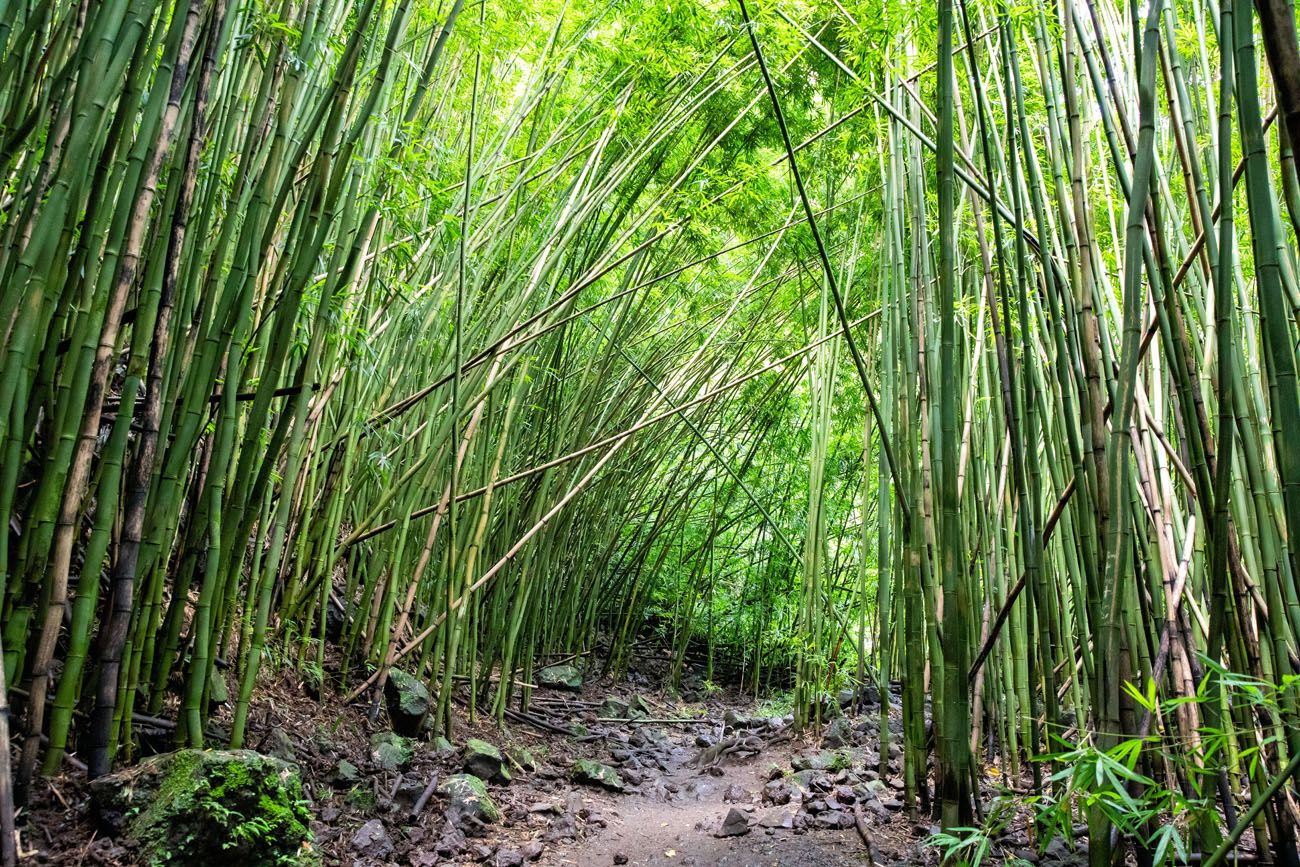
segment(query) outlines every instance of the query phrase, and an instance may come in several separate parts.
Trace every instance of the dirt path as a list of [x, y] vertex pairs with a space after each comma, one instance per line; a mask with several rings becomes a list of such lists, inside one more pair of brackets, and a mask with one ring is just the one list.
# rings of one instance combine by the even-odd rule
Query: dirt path
[[[801, 811], [798, 802], [782, 805], [764, 804], [763, 789], [777, 768], [789, 772], [791, 755], [816, 749], [815, 745], [785, 743], [766, 748], [756, 757], [719, 763], [720, 776], [701, 773], [695, 763], [702, 749], [694, 743], [695, 731], [665, 733], [664, 771], [656, 773], [634, 793], [622, 795], [583, 791], [583, 806], [595, 815], [586, 839], [560, 843], [549, 849], [538, 863], [550, 866], [623, 864], [668, 867], [776, 867], [829, 867], [870, 863], [861, 837], [854, 828], [796, 829], [763, 827], [760, 823], [778, 824], [784, 816], [794, 817]], [[733, 808], [746, 817], [745, 832], [721, 837], [719, 832]], [[870, 820], [884, 828], [879, 817]]]

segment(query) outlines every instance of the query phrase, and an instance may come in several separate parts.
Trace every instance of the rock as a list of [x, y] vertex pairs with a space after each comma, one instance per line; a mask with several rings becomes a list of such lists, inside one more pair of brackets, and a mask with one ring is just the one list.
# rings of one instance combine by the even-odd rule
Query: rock
[[364, 824], [353, 836], [351, 842], [353, 849], [363, 856], [375, 858], [385, 858], [393, 852], [394, 846], [381, 819], [372, 819]]
[[626, 718], [630, 708], [630, 704], [612, 696], [605, 698], [597, 711], [597, 716], [604, 718], [613, 718], [622, 719]]
[[227, 683], [225, 677], [221, 672], [214, 670], [212, 673], [208, 682], [208, 699], [212, 706], [219, 706], [228, 703], [229, 699], [229, 692]]
[[781, 780], [774, 780], [766, 784], [763, 789], [762, 796], [763, 803], [780, 806], [791, 802], [793, 795], [790, 785]]
[[446, 737], [439, 735], [432, 738], [431, 745], [435, 753], [441, 757], [449, 755], [455, 751], [454, 747]]
[[359, 772], [356, 766], [345, 759], [340, 759], [331, 772], [328, 779], [330, 783], [343, 787], [349, 786], [357, 782], [359, 778]]
[[522, 867], [525, 859], [521, 852], [517, 850], [504, 848], [496, 851], [492, 863], [495, 867]]
[[836, 699], [841, 708], [846, 708], [853, 704], [855, 695], [854, 690], [846, 688], [837, 691]]
[[723, 721], [726, 728], [733, 729], [746, 728], [750, 726], [751, 722], [749, 718], [737, 713], [734, 709], [729, 708], [724, 712]]
[[306, 863], [314, 857], [309, 826], [311, 819], [298, 769], [288, 762], [248, 750], [186, 750], [153, 756], [128, 769], [96, 779], [91, 784], [92, 803], [100, 820], [116, 835], [128, 837], [143, 862], [182, 865], [235, 864], [265, 867]]
[[715, 834], [716, 837], [726, 837], [741, 836], [749, 833], [750, 829], [747, 816], [741, 811], [733, 807], [729, 810]]
[[614, 791], [622, 792], [624, 788], [624, 784], [617, 771], [607, 765], [588, 759], [579, 759], [574, 762], [571, 772], [572, 779], [576, 782], [582, 784], [602, 787]]
[[776, 806], [768, 809], [758, 814], [757, 823], [760, 827], [775, 829], [792, 829], [794, 825], [794, 817], [797, 812], [797, 808]]
[[576, 691], [581, 689], [583, 682], [582, 674], [575, 666], [568, 664], [547, 666], [536, 673], [535, 678], [539, 686], [555, 689], [562, 689]]
[[731, 784], [725, 791], [723, 797], [724, 802], [729, 803], [749, 803], [751, 799], [751, 793], [738, 784]]
[[507, 750], [507, 754], [511, 761], [519, 768], [524, 771], [529, 772], [536, 770], [537, 766], [537, 762], [531, 751], [524, 747], [512, 747]]
[[716, 739], [712, 736], [706, 733], [699, 733], [694, 738], [694, 746], [701, 748], [707, 748], [712, 746], [716, 743]]
[[288, 762], [295, 762], [296, 758], [292, 740], [283, 728], [276, 726], [269, 731], [262, 745], [262, 752]]
[[436, 791], [448, 800], [447, 814], [449, 822], [462, 831], [480, 824], [494, 823], [500, 819], [500, 811], [488, 794], [484, 782], [479, 778], [470, 774], [455, 774], [440, 783]]
[[613, 863], [616, 865], [626, 865], [629, 861], [628, 856], [622, 852], [616, 852], [613, 856]]
[[529, 842], [522, 847], [520, 851], [525, 860], [530, 861], [537, 860], [543, 854], [544, 848], [540, 842], [534, 840]]
[[371, 758], [377, 766], [385, 770], [392, 771], [401, 769], [409, 765], [413, 756], [413, 745], [410, 739], [390, 731], [377, 733], [370, 738]]
[[821, 751], [816, 753], [803, 754], [792, 757], [791, 762], [792, 768], [797, 771], [811, 770], [816, 771], [834, 770], [846, 767], [850, 764], [848, 757], [832, 751]]
[[815, 822], [818, 827], [830, 829], [839, 829], [850, 828], [854, 826], [854, 820], [852, 816], [845, 812], [837, 810], [830, 810], [817, 815]]
[[430, 708], [430, 692], [423, 681], [398, 668], [391, 668], [383, 691], [390, 721], [394, 731], [403, 736], [414, 737], [420, 734], [420, 727]]
[[854, 738], [852, 728], [847, 718], [842, 716], [833, 720], [827, 728], [823, 737], [823, 744], [829, 747], [836, 748], [849, 746]]
[[510, 782], [510, 775], [504, 764], [504, 760], [500, 752], [495, 746], [480, 739], [472, 738], [466, 741], [463, 753], [463, 771], [485, 781], [504, 783]]
[[435, 846], [435, 853], [447, 858], [454, 858], [465, 850], [467, 842], [463, 833], [452, 824], [448, 822]]
[[592, 733], [591, 730], [581, 723], [577, 722], [571, 722], [567, 727], [574, 737], [581, 738], [591, 737]]
[[576, 817], [570, 813], [565, 813], [554, 818], [549, 822], [545, 837], [548, 842], [555, 842], [575, 839], [579, 836]]

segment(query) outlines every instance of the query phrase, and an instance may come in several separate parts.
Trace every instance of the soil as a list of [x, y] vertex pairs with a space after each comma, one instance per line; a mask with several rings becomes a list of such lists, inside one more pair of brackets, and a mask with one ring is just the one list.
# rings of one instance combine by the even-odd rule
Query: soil
[[[247, 746], [269, 752], [291, 750], [313, 803], [315, 845], [324, 863], [368, 867], [480, 862], [489, 865], [725, 865], [739, 867], [938, 863], [937, 851], [925, 844], [932, 826], [910, 822], [901, 808], [896, 760], [878, 781], [874, 768], [880, 707], [866, 708], [848, 718], [853, 725], [848, 766], [792, 777], [791, 759], [825, 750], [814, 734], [794, 736], [787, 721], [763, 719], [751, 699], [725, 693], [689, 702], [647, 690], [648, 676], [636, 682], [586, 684], [580, 693], [538, 689], [526, 715], [511, 714], [502, 729], [481, 714], [472, 719], [458, 706], [452, 739], [459, 746], [472, 736], [487, 740], [507, 754], [524, 747], [536, 760], [533, 771], [508, 761], [514, 781], [487, 787], [502, 814], [500, 822], [486, 826], [454, 821], [443, 796], [433, 793], [419, 812], [412, 809], [426, 789], [463, 769], [459, 749], [436, 751], [431, 742], [417, 741], [411, 766], [399, 771], [382, 770], [370, 756], [370, 735], [388, 730], [383, 710], [372, 723], [365, 702], [342, 708], [336, 694], [313, 700], [301, 683], [281, 675], [260, 684]], [[84, 774], [72, 767], [65, 775], [37, 783], [21, 837], [27, 865], [128, 865], [138, 863], [127, 841], [107, 839], [91, 813]], [[572, 780], [573, 761], [586, 757], [616, 767], [626, 786], [620, 794]], [[610, 696], [646, 702], [652, 721], [616, 722], [598, 717], [599, 704]], [[726, 737], [758, 751], [714, 757], [706, 746]], [[161, 722], [143, 738], [147, 747], [169, 749], [167, 726]], [[359, 770], [356, 782], [339, 783], [335, 769], [343, 759]], [[880, 798], [856, 798], [869, 778]], [[780, 805], [781, 787], [795, 791], [790, 804]], [[218, 729], [230, 716], [224, 708], [212, 718]], [[779, 825], [786, 816], [794, 827], [762, 827], [760, 820]], [[764, 787], [775, 778], [776, 805]], [[884, 715], [897, 726], [896, 705]], [[577, 724], [578, 734], [560, 733]]]

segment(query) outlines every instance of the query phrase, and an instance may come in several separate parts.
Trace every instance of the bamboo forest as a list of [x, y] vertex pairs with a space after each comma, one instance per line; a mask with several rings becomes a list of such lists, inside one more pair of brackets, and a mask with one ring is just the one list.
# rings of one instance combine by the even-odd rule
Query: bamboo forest
[[0, 865], [973, 865], [1300, 865], [1300, 98], [1300, 40], [1289, 0], [46, 0], [0, 2]]

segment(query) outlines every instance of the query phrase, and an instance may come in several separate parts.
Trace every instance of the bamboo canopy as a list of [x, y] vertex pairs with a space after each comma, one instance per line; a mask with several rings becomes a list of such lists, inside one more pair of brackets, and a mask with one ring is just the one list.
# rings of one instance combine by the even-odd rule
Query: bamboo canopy
[[451, 730], [453, 695], [495, 720], [526, 704], [544, 659], [587, 652], [600, 671], [625, 672], [645, 636], [663, 641], [677, 688], [691, 660], [755, 693], [790, 688], [798, 726], [820, 726], [824, 694], [842, 686], [900, 690], [906, 806], [961, 829], [997, 816], [980, 786], [990, 769], [1032, 792], [1044, 828], [1085, 821], [1094, 866], [1137, 852], [1228, 854], [1246, 830], [1281, 863], [1298, 864], [1294, 783], [1300, 736], [1300, 386], [1297, 382], [1300, 62], [1293, 8], [1281, 0], [1063, 0], [1022, 6], [995, 0], [651, 3], [254, 0], [0, 0], [0, 739], [12, 738], [17, 796], [72, 757], [96, 776], [139, 757], [135, 716], [174, 718], [176, 744], [204, 747], [215, 703], [234, 708], [227, 746], [242, 746], [262, 676], [289, 668], [333, 699], [379, 706], [394, 666], [430, 684], [437, 731]]

